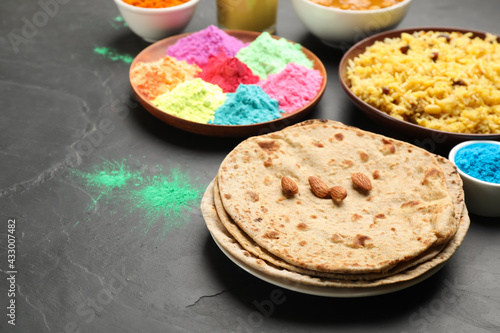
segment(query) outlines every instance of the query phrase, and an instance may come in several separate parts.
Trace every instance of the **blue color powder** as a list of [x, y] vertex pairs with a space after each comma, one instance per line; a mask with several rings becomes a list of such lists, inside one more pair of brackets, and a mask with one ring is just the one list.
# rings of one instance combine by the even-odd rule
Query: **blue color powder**
[[279, 109], [279, 102], [264, 92], [260, 86], [240, 84], [235, 92], [226, 94], [228, 97], [223, 105], [220, 106], [215, 112], [214, 119], [208, 122], [211, 124], [224, 125], [245, 125], [265, 122], [280, 118], [284, 111]]
[[483, 181], [494, 183], [500, 183], [500, 145], [484, 143], [476, 143], [462, 148], [457, 151], [455, 158], [455, 163], [459, 169], [461, 169], [466, 174]]

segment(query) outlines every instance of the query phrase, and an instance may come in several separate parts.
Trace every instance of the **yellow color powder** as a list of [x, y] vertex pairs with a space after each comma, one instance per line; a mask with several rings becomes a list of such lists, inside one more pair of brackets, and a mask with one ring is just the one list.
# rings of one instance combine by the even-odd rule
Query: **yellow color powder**
[[158, 109], [173, 115], [188, 120], [201, 123], [207, 123], [214, 118], [215, 111], [226, 101], [227, 96], [219, 86], [206, 82], [199, 78], [183, 82], [179, 84], [171, 91], [157, 97], [153, 102]]
[[172, 90], [179, 84], [187, 80], [191, 80], [195, 78], [197, 74], [201, 72], [201, 68], [193, 64], [189, 64], [183, 60], [178, 60], [169, 56], [165, 56], [165, 57], [153, 62], [140, 62], [132, 68], [130, 75], [131, 79], [131, 84], [137, 88], [148, 99], [153, 100], [160, 95]]

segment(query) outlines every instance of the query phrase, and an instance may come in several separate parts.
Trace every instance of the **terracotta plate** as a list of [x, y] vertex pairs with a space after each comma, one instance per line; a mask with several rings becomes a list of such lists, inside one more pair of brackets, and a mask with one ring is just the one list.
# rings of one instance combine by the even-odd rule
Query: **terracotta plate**
[[[278, 130], [302, 120], [306, 115], [310, 113], [321, 98], [324, 92], [327, 81], [327, 75], [324, 66], [317, 56], [310, 51], [303, 47], [302, 50], [307, 57], [313, 61], [315, 69], [319, 70], [324, 79], [321, 87], [316, 96], [309, 104], [293, 113], [283, 114], [283, 117], [272, 121], [248, 125], [219, 125], [198, 123], [180, 118], [167, 113], [158, 109], [131, 83], [134, 94], [142, 106], [154, 116], [159, 119], [170, 125], [186, 131], [207, 136], [222, 137], [245, 137], [262, 134]], [[131, 69], [139, 62], [150, 62], [155, 61], [165, 56], [167, 48], [178, 40], [187, 36], [192, 33], [185, 33], [161, 40], [149, 46], [137, 55], [131, 65]], [[237, 38], [244, 42], [251, 42], [261, 34], [256, 32], [233, 30], [225, 30], [228, 34]], [[280, 37], [273, 36], [275, 39]]]
[[354, 103], [358, 107], [368, 116], [373, 120], [384, 126], [411, 138], [427, 138], [440, 143], [453, 144], [467, 140], [491, 140], [500, 139], [500, 134], [466, 134], [449, 132], [431, 129], [408, 122], [397, 119], [381, 111], [359, 99], [349, 88], [350, 85], [347, 76], [347, 69], [349, 60], [354, 58], [365, 51], [365, 49], [373, 44], [377, 41], [381, 41], [386, 38], [390, 38], [399, 37], [403, 32], [412, 33], [419, 31], [425, 31], [460, 32], [465, 33], [470, 32], [476, 37], [485, 38], [486, 32], [458, 28], [444, 27], [418, 27], [412, 28], [392, 30], [380, 33], [369, 37], [359, 42], [353, 46], [346, 52], [341, 60], [339, 67], [339, 79], [344, 90]]

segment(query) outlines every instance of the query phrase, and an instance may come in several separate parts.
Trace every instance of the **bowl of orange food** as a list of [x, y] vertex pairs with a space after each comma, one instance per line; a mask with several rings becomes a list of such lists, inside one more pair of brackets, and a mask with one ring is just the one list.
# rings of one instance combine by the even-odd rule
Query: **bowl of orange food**
[[348, 48], [357, 42], [373, 34], [394, 28], [403, 20], [410, 6], [411, 0], [353, 0], [349, 1], [335, 0], [292, 0], [293, 7], [299, 18], [308, 30], [326, 44], [340, 48]]
[[152, 43], [170, 36], [175, 35], [183, 31], [192, 19], [200, 0], [114, 0], [122, 17], [132, 31], [146, 41]]

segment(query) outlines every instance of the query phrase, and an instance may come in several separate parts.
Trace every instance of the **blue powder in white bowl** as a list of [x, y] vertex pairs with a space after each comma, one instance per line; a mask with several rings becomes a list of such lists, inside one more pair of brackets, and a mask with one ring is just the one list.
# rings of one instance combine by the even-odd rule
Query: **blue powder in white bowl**
[[485, 143], [476, 143], [460, 148], [456, 153], [454, 161], [458, 168], [468, 175], [477, 179], [487, 182], [500, 184], [500, 145], [497, 145]]

